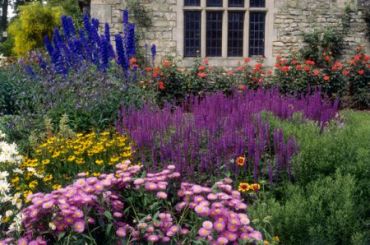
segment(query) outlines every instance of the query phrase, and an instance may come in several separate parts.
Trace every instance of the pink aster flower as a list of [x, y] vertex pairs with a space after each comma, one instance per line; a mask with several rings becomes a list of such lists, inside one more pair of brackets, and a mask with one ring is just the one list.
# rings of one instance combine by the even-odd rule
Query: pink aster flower
[[113, 217], [118, 218], [124, 217], [122, 216], [124, 215], [120, 212], [114, 212], [113, 215]]
[[135, 185], [141, 185], [146, 181], [142, 178], [138, 178], [140, 179], [136, 179], [134, 182]]
[[216, 221], [213, 226], [216, 231], [220, 232], [224, 230], [226, 225], [224, 220], [222, 219], [220, 219]]
[[21, 238], [17, 241], [17, 245], [28, 245], [28, 242], [26, 238]]
[[153, 191], [157, 189], [158, 187], [156, 186], [158, 185], [152, 182], [149, 182], [145, 184], [145, 189], [151, 191]]
[[226, 237], [222, 237], [222, 236], [217, 239], [217, 244], [220, 245], [224, 245], [228, 244], [229, 241], [228, 240]]
[[203, 226], [202, 228], [200, 228], [198, 232], [199, 236], [204, 237], [208, 237], [206, 236], [210, 235], [211, 231], [207, 229], [206, 230]]
[[148, 241], [152, 242], [156, 242], [160, 239], [159, 238], [157, 235], [149, 235], [147, 239]]
[[164, 192], [158, 192], [156, 195], [157, 198], [162, 199], [166, 199], [167, 198], [167, 194]]
[[78, 233], [82, 233], [85, 229], [85, 222], [83, 220], [79, 220], [75, 222], [73, 226], [74, 231], [76, 231]]
[[116, 234], [117, 236], [123, 238], [121, 237], [125, 237], [127, 233], [126, 234], [126, 229], [122, 227], [119, 227], [116, 232]]
[[262, 234], [258, 231], [254, 231], [250, 233], [249, 236], [251, 238], [257, 240], [262, 240]]
[[208, 230], [212, 230], [213, 226], [213, 223], [210, 221], [205, 221], [202, 223], [202, 227]]

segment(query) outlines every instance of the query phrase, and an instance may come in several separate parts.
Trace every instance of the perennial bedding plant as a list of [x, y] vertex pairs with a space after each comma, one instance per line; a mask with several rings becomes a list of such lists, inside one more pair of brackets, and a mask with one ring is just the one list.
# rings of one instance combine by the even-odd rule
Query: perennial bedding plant
[[22, 193], [25, 199], [29, 194], [39, 191], [48, 191], [58, 189], [73, 181], [79, 172], [83, 172], [87, 176], [98, 176], [103, 172], [112, 170], [117, 163], [131, 158], [131, 147], [126, 137], [107, 131], [99, 133], [92, 132], [87, 134], [77, 134], [76, 136], [68, 138], [58, 135], [50, 137], [43, 143], [36, 147], [32, 156], [24, 159], [17, 170], [13, 172], [11, 179], [12, 185], [17, 192]]
[[21, 244], [44, 244], [48, 243], [61, 244], [70, 242], [96, 244], [108, 243], [127, 244], [157, 243], [164, 244], [187, 244], [196, 243], [226, 244], [233, 243], [254, 244], [262, 239], [262, 234], [251, 227], [249, 218], [245, 213], [247, 206], [242, 200], [239, 192], [232, 189], [232, 182], [229, 178], [218, 182], [211, 188], [187, 182], [179, 183], [175, 181], [180, 175], [171, 164], [158, 173], [143, 173], [140, 165], [131, 165], [130, 161], [126, 161], [117, 165], [114, 174], [103, 174], [98, 177], [80, 178], [70, 185], [50, 193], [37, 193], [29, 196], [30, 206], [22, 210], [24, 231], [20, 237], [8, 237], [0, 243], [5, 244], [17, 242]]
[[[229, 98], [221, 93], [208, 96], [199, 101], [196, 97], [192, 97], [184, 106], [175, 108], [170, 105], [166, 105], [161, 109], [147, 105], [141, 110], [122, 108], [120, 119], [117, 123], [117, 132], [126, 133], [134, 140], [138, 156], [147, 169], [157, 168], [167, 163], [174, 164], [181, 173], [187, 176], [194, 176], [194, 173], [204, 173], [216, 175], [224, 174], [226, 170], [238, 175], [251, 173], [256, 181], [261, 176], [268, 177], [272, 181], [278, 177], [280, 172], [291, 174], [290, 160], [298, 148], [294, 138], [285, 139], [283, 132], [278, 129], [272, 130], [267, 122], [261, 119], [259, 113], [263, 111], [269, 111], [283, 119], [291, 118], [295, 112], [302, 112], [305, 118], [317, 121], [322, 127], [337, 114], [337, 104], [322, 99], [320, 93], [298, 99], [293, 97], [285, 97], [275, 90], [260, 90], [256, 91], [248, 90], [241, 93], [236, 93]], [[240, 167], [230, 163], [239, 156], [243, 156], [247, 160], [245, 165]]]
[[21, 215], [20, 217], [19, 211], [22, 206], [22, 200], [19, 193], [15, 195], [9, 182], [9, 172], [18, 167], [18, 166], [22, 160], [22, 158], [18, 151], [17, 146], [15, 143], [10, 144], [4, 140], [6, 136], [1, 130], [0, 133], [0, 195], [0, 238], [3, 234], [2, 235], [2, 231], [9, 229], [13, 231], [17, 231], [19, 227]]

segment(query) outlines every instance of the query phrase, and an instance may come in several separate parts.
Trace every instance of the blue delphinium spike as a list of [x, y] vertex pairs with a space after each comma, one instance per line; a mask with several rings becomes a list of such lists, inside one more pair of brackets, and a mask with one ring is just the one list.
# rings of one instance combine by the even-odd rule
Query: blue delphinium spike
[[126, 9], [124, 10], [123, 11], [123, 24], [128, 24], [129, 20], [129, 13], [127, 9]]
[[91, 21], [93, 28], [94, 26], [95, 30], [99, 30], [99, 20], [94, 18], [93, 17]]
[[152, 63], [153, 67], [154, 65], [155, 59], [157, 52], [156, 45], [154, 44], [152, 44], [151, 49]]
[[136, 55], [135, 37], [135, 25], [130, 23], [128, 25], [127, 42], [127, 54], [128, 58], [130, 58]]
[[52, 56], [54, 48], [53, 47], [48, 36], [45, 36], [44, 39], [44, 43], [45, 47], [48, 52], [49, 56]]

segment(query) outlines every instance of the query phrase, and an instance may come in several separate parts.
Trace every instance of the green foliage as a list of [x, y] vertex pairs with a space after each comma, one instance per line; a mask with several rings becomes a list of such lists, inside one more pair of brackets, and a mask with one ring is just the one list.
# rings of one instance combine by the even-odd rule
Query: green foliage
[[[269, 217], [271, 225], [283, 244], [365, 244], [365, 240], [362, 240], [364, 234], [358, 232], [361, 225], [358, 214], [356, 210], [357, 205], [355, 192], [356, 188], [356, 182], [353, 176], [346, 174], [342, 174], [338, 172], [332, 177], [327, 177], [310, 182], [306, 187], [301, 186], [289, 185], [284, 189], [284, 196], [281, 202], [276, 201], [276, 199], [271, 197], [250, 207], [250, 215], [258, 220]], [[352, 243], [353, 234], [357, 234], [357, 242], [363, 243]]]
[[14, 39], [12, 37], [8, 37], [4, 42], [0, 42], [0, 54], [4, 55], [4, 56], [8, 57], [12, 55], [12, 49], [14, 45]]
[[324, 64], [323, 55], [332, 55], [335, 59], [339, 58], [342, 53], [344, 42], [343, 44], [344, 39], [343, 35], [338, 31], [334, 29], [329, 28], [322, 31], [316, 30], [310, 33], [304, 33], [304, 41], [307, 45], [301, 49], [302, 56], [306, 59], [310, 59], [316, 62], [316, 64]]
[[267, 216], [271, 216], [271, 226], [275, 229], [267, 231], [274, 232], [280, 236], [283, 244], [368, 244], [370, 237], [368, 229], [370, 209], [368, 203], [370, 196], [369, 178], [370, 174], [370, 123], [370, 114], [364, 112], [342, 111], [342, 119], [329, 125], [322, 131], [313, 122], [305, 122], [300, 115], [295, 115], [292, 121], [281, 121], [265, 113], [265, 118], [269, 118], [272, 128], [282, 128], [286, 136], [294, 135], [298, 141], [300, 152], [293, 160], [294, 184], [284, 183], [280, 184], [255, 204], [251, 214], [253, 218], [260, 219]]
[[33, 49], [38, 48], [43, 46], [43, 40], [44, 36], [48, 35], [50, 37], [54, 28], [60, 24], [60, 18], [63, 11], [61, 7], [53, 7], [41, 5], [40, 3], [31, 3], [33, 4], [25, 5], [20, 7], [20, 12], [18, 18], [12, 22], [9, 26], [8, 31], [10, 35], [14, 38], [14, 43], [13, 52], [18, 56], [23, 56]]
[[8, 77], [8, 75], [4, 70], [0, 69], [0, 115], [9, 114], [11, 114], [15, 112], [15, 99], [16, 87], [14, 81]]

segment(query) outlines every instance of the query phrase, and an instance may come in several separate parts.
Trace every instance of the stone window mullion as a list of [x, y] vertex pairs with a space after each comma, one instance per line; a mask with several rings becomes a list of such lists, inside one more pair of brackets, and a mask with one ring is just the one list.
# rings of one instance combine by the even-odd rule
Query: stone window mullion
[[227, 58], [228, 56], [228, 19], [228, 0], [224, 0], [223, 3], [223, 9], [224, 7], [223, 14], [222, 32], [222, 56], [223, 58]]
[[245, 57], [249, 57], [249, 20], [250, 19], [249, 12], [250, 14], [249, 8], [250, 4], [250, 0], [245, 0], [245, 9], [244, 26], [244, 32], [243, 37], [244, 35], [243, 46], [243, 56]]
[[205, 57], [206, 55], [206, 0], [201, 0], [201, 50], [200, 55], [201, 57]]

